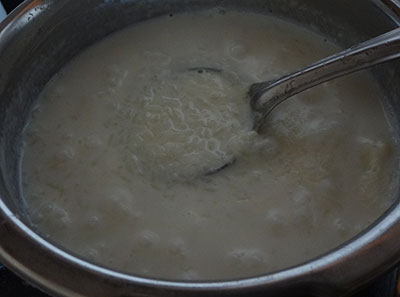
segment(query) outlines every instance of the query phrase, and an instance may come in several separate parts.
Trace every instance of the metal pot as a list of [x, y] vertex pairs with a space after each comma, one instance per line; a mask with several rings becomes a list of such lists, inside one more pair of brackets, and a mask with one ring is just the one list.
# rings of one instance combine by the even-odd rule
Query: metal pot
[[[45, 291], [56, 296], [124, 297], [135, 296], [300, 296], [341, 296], [347, 294], [395, 265], [400, 259], [400, 200], [396, 189], [396, 202], [387, 212], [364, 232], [341, 246], [313, 260], [279, 272], [247, 279], [219, 282], [178, 282], [158, 280], [123, 274], [86, 262], [48, 241], [33, 230], [25, 213], [20, 182], [21, 132], [29, 117], [31, 109], [43, 87], [60, 68], [82, 49], [110, 33], [133, 23], [161, 15], [218, 6], [221, 10], [235, 8], [282, 16], [318, 30], [344, 46], [348, 46], [390, 30], [400, 25], [400, 3], [395, 0], [339, 0], [331, 1], [309, 0], [109, 0], [29, 0], [11, 14], [0, 26], [0, 260], [16, 273]], [[400, 63], [394, 62], [374, 68], [373, 73], [388, 99], [383, 102], [395, 128], [400, 124]]]

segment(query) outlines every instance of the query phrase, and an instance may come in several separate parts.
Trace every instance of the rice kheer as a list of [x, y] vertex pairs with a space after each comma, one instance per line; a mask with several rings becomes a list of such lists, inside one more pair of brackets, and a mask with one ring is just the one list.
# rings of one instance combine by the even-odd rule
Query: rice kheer
[[[301, 94], [279, 106], [270, 116], [259, 133], [252, 131], [247, 89], [251, 83], [276, 78], [338, 51], [337, 47], [322, 36], [284, 20], [252, 13], [208, 11], [167, 16], [139, 23], [110, 36], [84, 51], [70, 62], [44, 89], [32, 119], [26, 130], [23, 166], [23, 188], [32, 221], [40, 232], [55, 242], [93, 262], [124, 272], [156, 278], [204, 280], [230, 279], [263, 274], [304, 262], [337, 246], [361, 231], [389, 207], [394, 186], [397, 148], [392, 131], [381, 104], [381, 94], [373, 79], [366, 74], [356, 74], [321, 85]], [[217, 174], [206, 176], [207, 170], [230, 160], [236, 156], [235, 164]], [[194, 67], [212, 67], [224, 70], [220, 74], [190, 71]]]

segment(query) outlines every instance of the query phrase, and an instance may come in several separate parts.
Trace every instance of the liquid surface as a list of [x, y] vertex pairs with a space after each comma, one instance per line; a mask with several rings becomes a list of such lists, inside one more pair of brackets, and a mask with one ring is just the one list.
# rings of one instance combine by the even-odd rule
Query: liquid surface
[[[25, 152], [23, 164], [23, 187], [32, 220], [40, 231], [54, 241], [89, 260], [125, 272], [158, 278], [203, 280], [238, 278], [263, 274], [304, 262], [341, 244], [373, 222], [390, 205], [396, 159], [394, 142], [380, 102], [380, 93], [372, 80], [366, 74], [358, 74], [324, 84], [285, 102], [272, 113], [259, 134], [250, 130], [251, 118], [246, 92], [251, 83], [276, 78], [339, 50], [321, 36], [279, 19], [248, 13], [230, 12], [223, 15], [213, 12], [164, 17], [141, 23], [114, 34], [83, 52], [66, 66], [45, 88], [25, 134]], [[207, 171], [230, 161], [234, 155], [236, 163], [217, 174], [206, 176]], [[197, 72], [189, 69], [210, 66], [224, 71], [220, 73]]]

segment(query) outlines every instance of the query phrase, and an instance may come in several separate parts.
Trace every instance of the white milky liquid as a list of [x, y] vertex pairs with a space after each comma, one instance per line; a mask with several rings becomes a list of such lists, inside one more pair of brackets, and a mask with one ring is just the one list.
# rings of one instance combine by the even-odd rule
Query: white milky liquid
[[[251, 116], [246, 92], [251, 83], [276, 78], [340, 50], [320, 36], [282, 20], [250, 13], [229, 12], [224, 15], [211, 12], [164, 17], [141, 23], [112, 35], [84, 51], [66, 66], [45, 88], [25, 134], [25, 152], [23, 164], [24, 192], [32, 219], [40, 232], [62, 246], [94, 262], [117, 270], [134, 274], [167, 279], [226, 279], [258, 275], [295, 265], [324, 253], [349, 239], [370, 224], [390, 205], [396, 159], [396, 147], [380, 102], [381, 93], [367, 74], [356, 74], [324, 84], [285, 102], [271, 114], [259, 134], [251, 130]], [[234, 164], [214, 175], [204, 176], [208, 171], [235, 159]], [[197, 73], [189, 68], [208, 67], [222, 69], [220, 73]]]

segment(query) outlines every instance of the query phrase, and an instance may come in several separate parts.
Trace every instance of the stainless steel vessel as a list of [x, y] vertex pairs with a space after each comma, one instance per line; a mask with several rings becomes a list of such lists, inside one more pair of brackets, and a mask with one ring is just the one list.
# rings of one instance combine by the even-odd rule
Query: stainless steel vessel
[[[217, 7], [222, 11], [226, 9], [241, 9], [282, 16], [316, 29], [346, 47], [399, 27], [400, 23], [400, 3], [396, 0], [338, 0], [332, 1], [308, 0], [83, 0], [31, 0], [25, 2], [0, 25], [0, 261], [22, 277], [54, 296], [86, 296], [90, 297], [177, 296], [304, 296], [343, 296], [394, 266], [400, 259], [400, 198], [397, 191], [394, 205], [376, 222], [361, 234], [341, 246], [318, 258], [289, 269], [266, 275], [247, 279], [219, 282], [178, 282], [158, 280], [123, 274], [84, 261], [53, 244], [35, 232], [26, 216], [21, 190], [19, 164], [21, 152], [21, 132], [29, 117], [31, 109], [43, 87], [60, 68], [82, 49], [114, 31], [139, 21], [165, 14], [211, 7]], [[388, 115], [396, 129], [400, 126], [400, 62], [392, 62], [373, 69], [374, 75], [382, 88], [386, 99], [383, 103], [387, 108]]]

